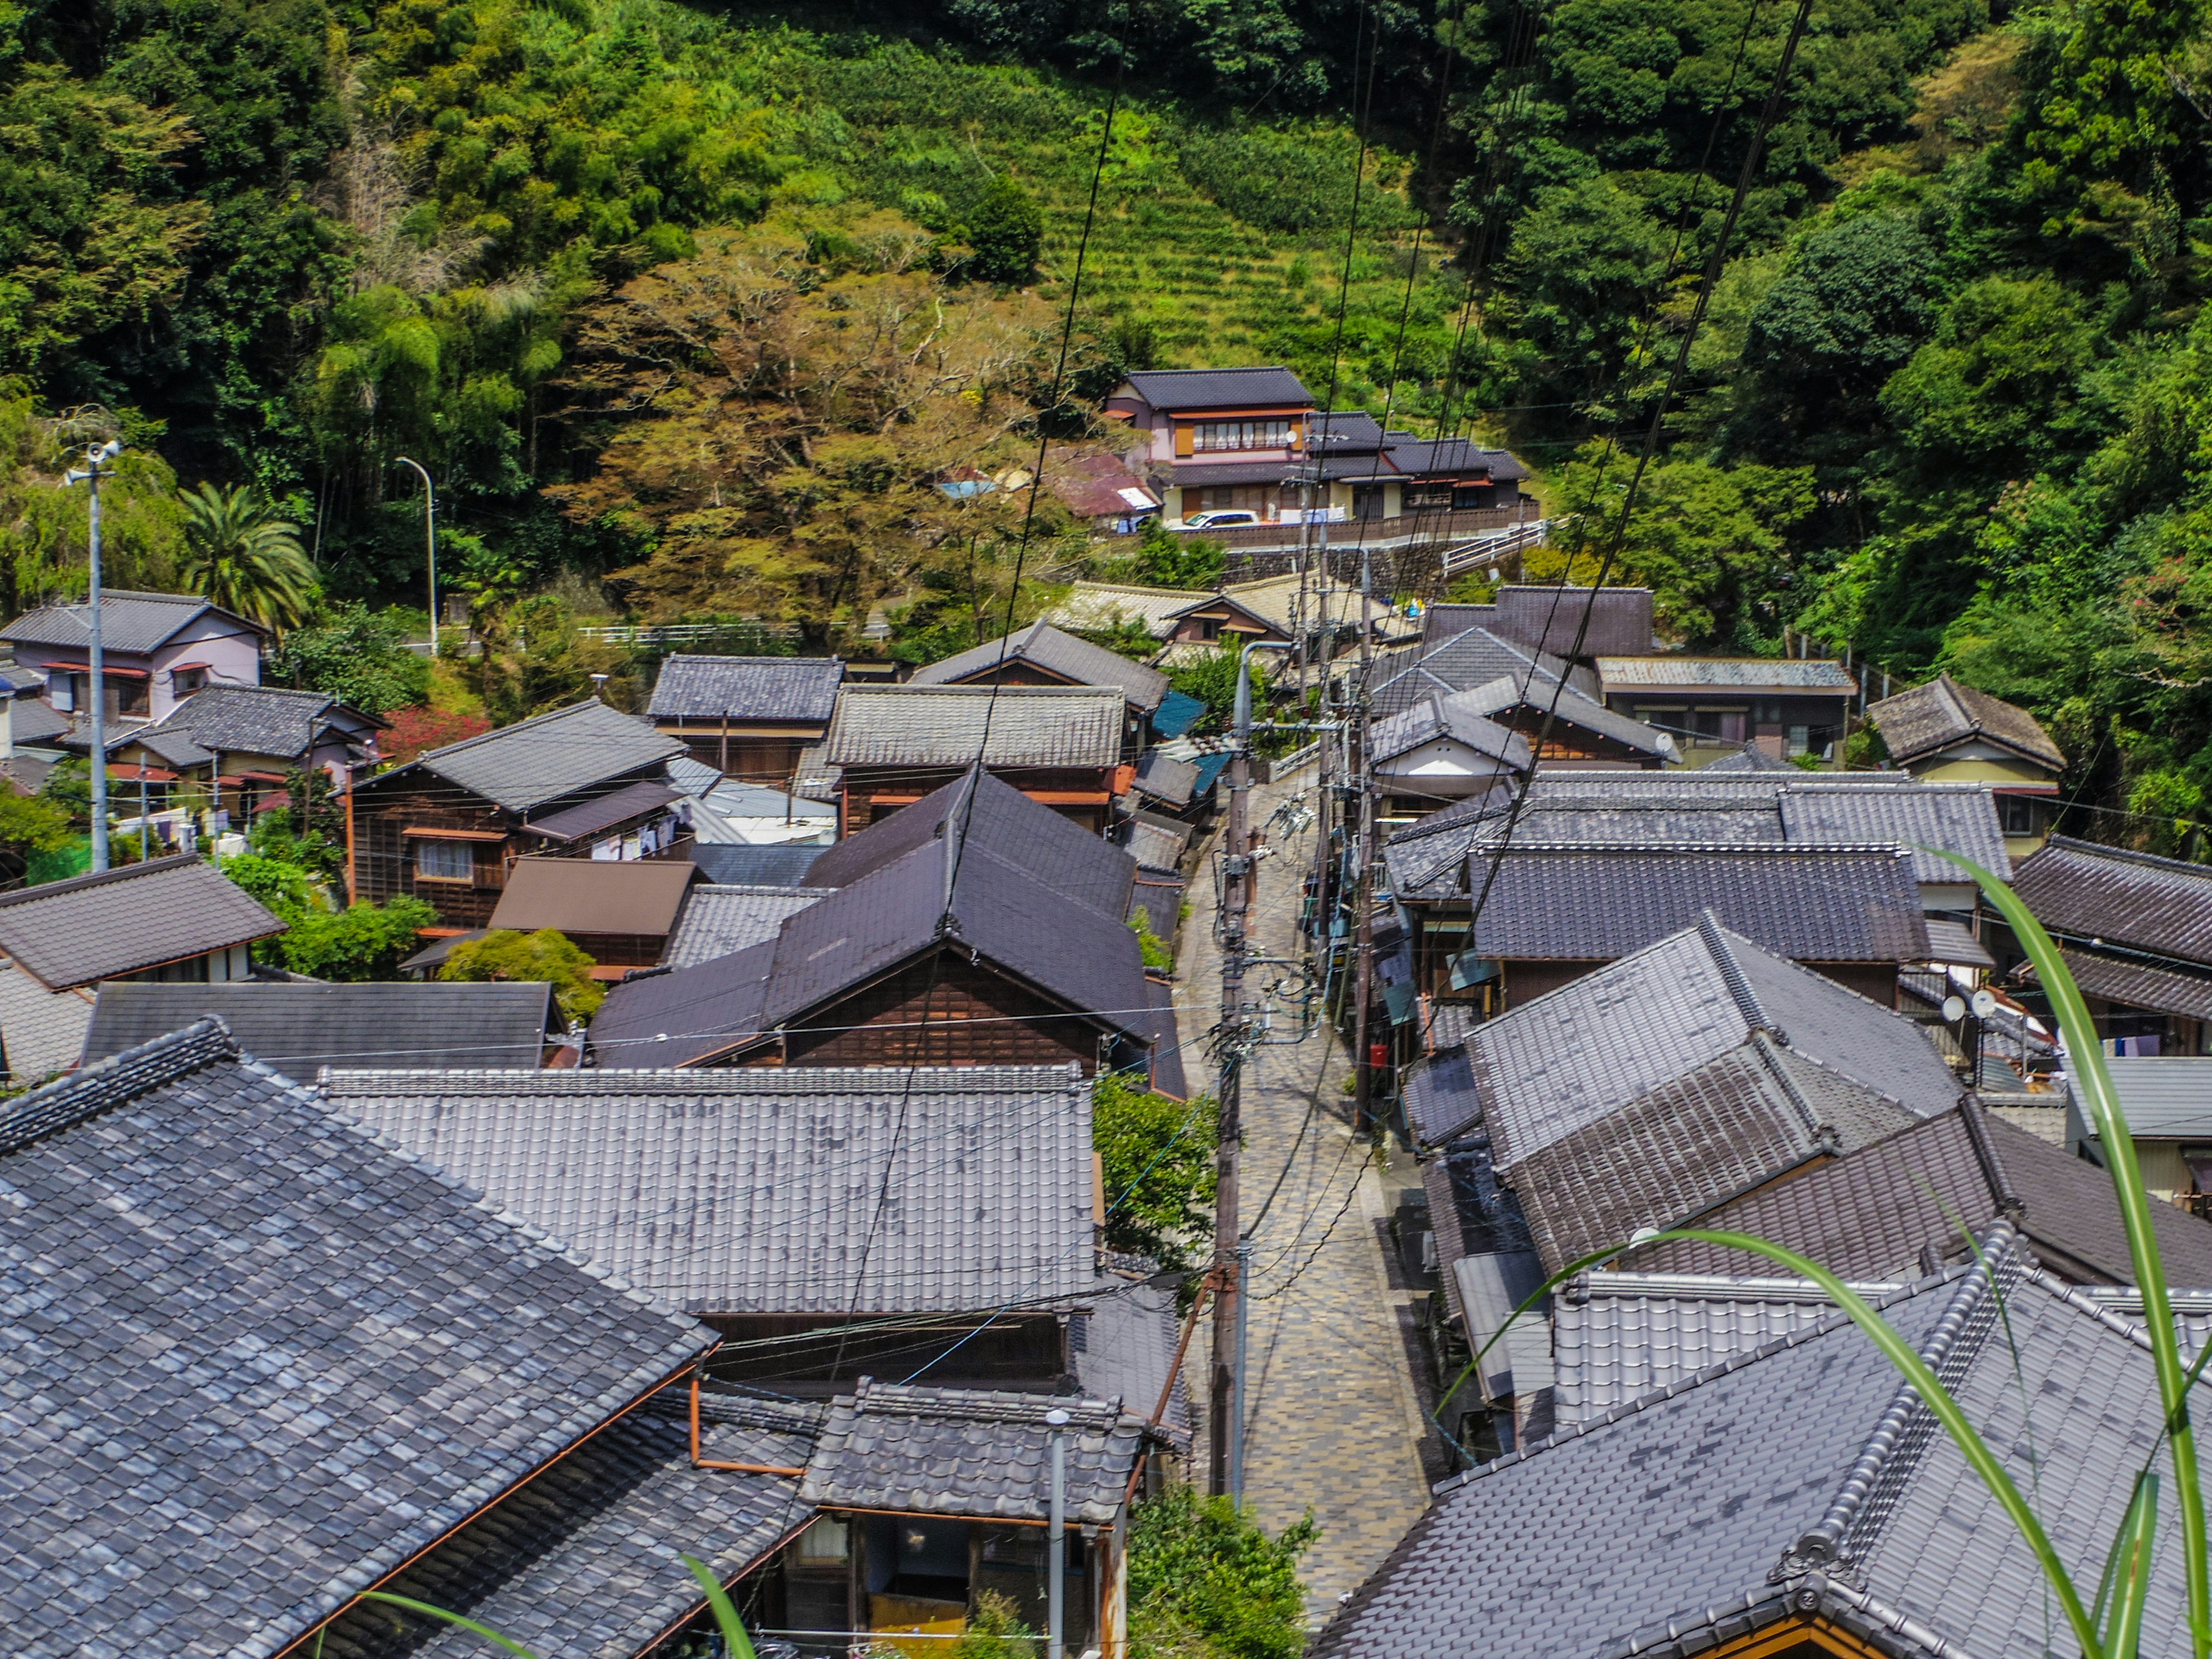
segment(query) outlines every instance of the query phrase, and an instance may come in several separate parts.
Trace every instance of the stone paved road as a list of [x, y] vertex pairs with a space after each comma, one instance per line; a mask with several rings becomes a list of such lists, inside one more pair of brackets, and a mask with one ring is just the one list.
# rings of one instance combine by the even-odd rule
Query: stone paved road
[[[1246, 1499], [1271, 1533], [1295, 1522], [1310, 1506], [1322, 1530], [1304, 1564], [1310, 1620], [1317, 1626], [1383, 1559], [1426, 1504], [1430, 1472], [1424, 1468], [1421, 1408], [1413, 1380], [1412, 1291], [1394, 1287], [1384, 1253], [1390, 1207], [1419, 1177], [1403, 1149], [1379, 1156], [1350, 1133], [1346, 1055], [1325, 1025], [1299, 1044], [1262, 1048], [1244, 1084], [1243, 1209], [1255, 1243], [1248, 1346]], [[1192, 913], [1182, 927], [1176, 1000], [1182, 1036], [1194, 1043], [1219, 1017], [1218, 952], [1211, 933], [1214, 890], [1210, 863], [1201, 866], [1190, 890]], [[1286, 841], [1267, 831], [1278, 852], [1262, 861], [1252, 935], [1258, 953], [1294, 957], [1300, 881], [1313, 856], [1310, 832]], [[1251, 823], [1262, 830], [1280, 802], [1312, 785], [1311, 771], [1251, 791]], [[1204, 1413], [1205, 1321], [1190, 1360], [1194, 1398]], [[1194, 1073], [1206, 1063], [1190, 1050]], [[1279, 1018], [1278, 1036], [1296, 1027]]]

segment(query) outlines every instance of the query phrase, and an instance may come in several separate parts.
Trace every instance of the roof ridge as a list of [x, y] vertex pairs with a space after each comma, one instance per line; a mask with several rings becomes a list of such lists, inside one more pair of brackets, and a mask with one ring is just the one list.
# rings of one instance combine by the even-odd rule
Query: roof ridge
[[1741, 1015], [1754, 1031], [1762, 1030], [1771, 1033], [1777, 1042], [1787, 1045], [1787, 1034], [1765, 1011], [1729, 943], [1729, 935], [1710, 905], [1702, 908], [1696, 925], [1701, 938]]
[[1752, 1031], [1750, 1043], [1764, 1067], [1799, 1115], [1813, 1139], [1816, 1151], [1839, 1152], [1841, 1140], [1833, 1125], [1827, 1123], [1806, 1096], [1781, 1059], [1787, 1048], [1774, 1030], [1762, 1026]]
[[[1936, 1425], [1934, 1416], [1911, 1382], [1901, 1382], [1820, 1522], [1802, 1535], [1769, 1576], [1771, 1583], [1814, 1569], [1847, 1570], [1869, 1553]], [[1936, 1327], [1919, 1349], [1920, 1358], [1946, 1390], [1953, 1388], [1976, 1358], [2006, 1290], [2005, 1279], [2019, 1277], [2018, 1232], [2008, 1219], [2001, 1218], [1990, 1227]]]
[[2170, 870], [2199, 878], [2212, 878], [2212, 866], [2194, 863], [2131, 849], [2088, 842], [2053, 833], [2045, 842], [2045, 848], [2056, 847], [2065, 851], [2112, 858], [2157, 869]]
[[12, 1102], [0, 1115], [0, 1156], [16, 1152], [50, 1135], [76, 1126], [145, 1093], [214, 1064], [241, 1058], [226, 1021], [209, 1014], [180, 1030], [89, 1065], [73, 1076], [46, 1085]]
[[20, 906], [65, 893], [109, 884], [202, 861], [192, 852], [178, 854], [26, 888], [0, 896], [0, 908]]

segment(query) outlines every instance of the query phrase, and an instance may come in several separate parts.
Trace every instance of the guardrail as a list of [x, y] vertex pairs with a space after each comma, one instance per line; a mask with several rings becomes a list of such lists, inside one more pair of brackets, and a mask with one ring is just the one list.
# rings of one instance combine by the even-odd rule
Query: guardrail
[[658, 646], [712, 643], [725, 639], [764, 642], [796, 643], [801, 635], [796, 625], [743, 621], [726, 623], [704, 623], [652, 625], [586, 625], [576, 630], [583, 639], [611, 644]]
[[1513, 526], [1502, 532], [1477, 538], [1445, 550], [1443, 555], [1443, 570], [1447, 579], [1477, 566], [1486, 565], [1544, 544], [1551, 521], [1541, 520]]

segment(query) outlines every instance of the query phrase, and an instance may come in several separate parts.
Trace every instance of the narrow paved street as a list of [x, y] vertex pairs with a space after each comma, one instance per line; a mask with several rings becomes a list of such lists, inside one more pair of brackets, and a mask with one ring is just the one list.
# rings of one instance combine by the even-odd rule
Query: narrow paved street
[[[1304, 1563], [1310, 1620], [1317, 1626], [1386, 1556], [1426, 1503], [1421, 1410], [1414, 1389], [1413, 1295], [1388, 1259], [1389, 1213], [1405, 1188], [1419, 1183], [1409, 1156], [1395, 1148], [1386, 1168], [1349, 1129], [1348, 1057], [1325, 1025], [1301, 1042], [1261, 1048], [1244, 1083], [1243, 1211], [1255, 1245], [1249, 1328], [1245, 1455], [1247, 1501], [1271, 1534], [1296, 1522], [1310, 1504], [1321, 1531]], [[1250, 933], [1257, 954], [1295, 957], [1302, 878], [1314, 855], [1312, 831], [1286, 839], [1267, 822], [1280, 804], [1315, 787], [1312, 769], [1251, 790], [1250, 822], [1275, 851], [1261, 862]], [[1211, 846], [1189, 888], [1191, 913], [1182, 926], [1176, 1004], [1194, 1089], [1208, 1064], [1196, 1044], [1219, 1017], [1219, 954], [1212, 935], [1214, 884]], [[1203, 1322], [1188, 1374], [1202, 1419], [1207, 1359]], [[1276, 1038], [1295, 1036], [1296, 1018], [1285, 1008], [1277, 1013]], [[1258, 969], [1247, 983], [1259, 988], [1284, 970]]]

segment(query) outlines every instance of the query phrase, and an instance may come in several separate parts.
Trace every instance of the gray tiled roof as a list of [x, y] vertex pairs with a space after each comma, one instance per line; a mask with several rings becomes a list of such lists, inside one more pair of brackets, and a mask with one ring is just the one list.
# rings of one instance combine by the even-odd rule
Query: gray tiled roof
[[1485, 957], [1609, 961], [1687, 926], [1706, 909], [1763, 948], [1799, 961], [1878, 963], [1926, 959], [1928, 944], [1909, 854], [1887, 848], [1668, 845], [1575, 847], [1516, 841], [1503, 854], [1488, 901], [1470, 936], [1469, 947]]
[[659, 765], [685, 752], [683, 744], [654, 731], [648, 724], [593, 699], [424, 753], [416, 761], [375, 781], [407, 777], [416, 767], [516, 812], [526, 812], [629, 773]]
[[981, 757], [988, 766], [1101, 768], [1115, 765], [1120, 757], [1125, 699], [1118, 687], [851, 686], [844, 688], [824, 745], [823, 762], [831, 766], [967, 767]]
[[1136, 792], [1175, 808], [1188, 807], [1194, 799], [1200, 770], [1194, 762], [1169, 756], [1158, 748], [1146, 750], [1138, 766], [1134, 783]]
[[1236, 368], [1140, 371], [1130, 373], [1127, 381], [1141, 398], [1156, 409], [1200, 411], [1206, 410], [1283, 406], [1311, 407], [1316, 400], [1291, 370], [1279, 366]]
[[591, 836], [654, 815], [682, 798], [678, 791], [659, 778], [641, 778], [532, 819], [526, 826], [532, 832], [550, 841], [572, 841]]
[[1180, 872], [1183, 856], [1190, 846], [1191, 833], [1188, 825], [1155, 821], [1143, 814], [1124, 821], [1116, 830], [1117, 842], [1143, 868]]
[[88, 984], [283, 933], [283, 922], [207, 862], [187, 853], [0, 896], [0, 950], [52, 990]]
[[[1987, 1133], [1978, 1149], [1973, 1127], [1956, 1108], [1790, 1181], [1742, 1197], [1698, 1218], [1700, 1226], [1754, 1234], [1789, 1246], [1850, 1279], [1894, 1279], [1913, 1276], [1926, 1249], [1939, 1261], [1954, 1259], [1964, 1248], [1960, 1226], [1978, 1227], [2014, 1203], [2019, 1224], [2046, 1265], [2069, 1280], [2131, 1283], [2133, 1267], [2110, 1176], [2105, 1171], [1991, 1115], [1980, 1121]], [[2212, 1284], [2212, 1225], [2171, 1205], [2151, 1206], [2168, 1279], [2179, 1285]], [[1622, 1264], [1651, 1271], [1725, 1274], [1764, 1272], [1755, 1259], [1713, 1245], [1680, 1241], [1631, 1251]]]
[[40, 699], [18, 697], [12, 700], [9, 715], [12, 740], [17, 744], [43, 744], [59, 738], [72, 729], [72, 717], [54, 709], [50, 704]]
[[1528, 695], [1548, 700], [1553, 684], [1563, 678], [1570, 690], [1594, 700], [1598, 690], [1595, 677], [1557, 657], [1515, 643], [1485, 628], [1471, 628], [1423, 651], [1406, 670], [1376, 685], [1370, 701], [1375, 716], [1384, 717], [1433, 694], [1470, 690], [1510, 678]]
[[131, 1048], [210, 1015], [221, 1016], [246, 1054], [292, 1079], [310, 1083], [322, 1066], [537, 1066], [550, 1022], [559, 1030], [548, 984], [388, 981], [166, 984], [132, 981], [104, 985], [82, 1042], [87, 1062]]
[[1139, 621], [1157, 638], [1164, 638], [1173, 630], [1174, 618], [1194, 605], [1213, 599], [1212, 592], [1079, 581], [1073, 584], [1064, 599], [1044, 614], [1044, 620], [1060, 629], [1107, 631], [1127, 621]]
[[18, 1089], [36, 1085], [77, 1063], [94, 1009], [90, 994], [79, 989], [50, 991], [27, 973], [0, 967], [0, 1066], [4, 1066], [8, 1085]]
[[1370, 751], [1375, 762], [1388, 763], [1439, 738], [1448, 738], [1514, 771], [1526, 771], [1531, 762], [1527, 738], [1486, 717], [1490, 701], [1480, 690], [1446, 696], [1435, 695], [1413, 702], [1396, 713], [1373, 722], [1370, 731]]
[[[1649, 653], [1654, 649], [1654, 598], [1650, 589], [1626, 587], [1559, 587], [1508, 584], [1496, 589], [1495, 620], [1486, 625], [1502, 636], [1563, 655], [1573, 651], [1581, 634], [1579, 657]], [[1585, 631], [1583, 619], [1586, 611], [1591, 618]]]
[[2212, 1138], [2212, 1057], [2172, 1055], [2154, 1057], [2121, 1057], [2107, 1059], [2106, 1066], [2129, 1131], [2133, 1137], [2195, 1139]]
[[2079, 988], [2087, 995], [2100, 997], [2133, 1007], [2178, 1014], [2202, 1020], [2212, 1020], [2212, 978], [2164, 969], [2086, 951], [2070, 950], [2061, 952]]
[[1458, 696], [1477, 712], [1493, 716], [1509, 711], [1525, 708], [1528, 719], [1539, 722], [1548, 715], [1555, 727], [1584, 730], [1651, 756], [1672, 759], [1677, 753], [1673, 738], [1657, 728], [1608, 708], [1600, 702], [1542, 677], [1509, 675]]
[[[1437, 1659], [1480, 1649], [1499, 1658], [1629, 1653], [1681, 1659], [1799, 1613], [1814, 1613], [1864, 1644], [1903, 1656], [2024, 1655], [2045, 1652], [2049, 1610], [2037, 1562], [1995, 1500], [1875, 1346], [1838, 1314], [1448, 1483], [1422, 1520], [1313, 1647], [1316, 1656]], [[1978, 1265], [1884, 1300], [1885, 1316], [1924, 1357], [2022, 1486], [2033, 1456], [2038, 1506], [2075, 1583], [2092, 1584], [2133, 1490], [2136, 1447], [2148, 1450], [2164, 1413], [2138, 1326], [2040, 1273], [2023, 1273], [2002, 1228], [1984, 1245], [2007, 1285], [2001, 1323], [1987, 1267]], [[2180, 1569], [2168, 1505], [2157, 1531], [2142, 1651], [2174, 1652], [2185, 1642]]]
[[1605, 655], [1597, 660], [1597, 671], [1608, 695], [1620, 690], [1682, 690], [1705, 688], [1842, 695], [1857, 690], [1856, 681], [1837, 661], [1824, 659], [1699, 658], [1680, 654], [1638, 654]]
[[1878, 730], [1893, 760], [1901, 766], [1948, 747], [1979, 738], [2055, 770], [2064, 768], [2065, 757], [2030, 711], [1957, 683], [1946, 673], [1929, 683], [1876, 702], [1867, 710], [1867, 719]]
[[1169, 1398], [1160, 1426], [1164, 1437], [1187, 1447], [1192, 1424], [1187, 1373], [1175, 1369], [1181, 1323], [1173, 1288], [1102, 1276], [1085, 1311], [1071, 1315], [1069, 1340], [1079, 1386], [1092, 1400], [1121, 1400], [1124, 1413], [1149, 1421], [1165, 1390]]
[[694, 888], [663, 956], [664, 965], [683, 968], [774, 940], [786, 918], [835, 890], [826, 888], [708, 884]]
[[[388, 1592], [464, 1614], [537, 1652], [594, 1659], [630, 1659], [704, 1601], [682, 1555], [700, 1558], [726, 1583], [759, 1563], [784, 1537], [811, 1519], [792, 1476], [695, 1468], [690, 1462], [687, 1399], [672, 1389], [619, 1419], [383, 1588]], [[321, 1659], [477, 1659], [488, 1650], [481, 1638], [459, 1627], [387, 1605], [361, 1603], [340, 1618], [322, 1638]], [[716, 1460], [801, 1468], [812, 1451], [816, 1412], [709, 1395], [702, 1403], [703, 1454]]]
[[953, 684], [990, 674], [1006, 664], [1028, 664], [1079, 685], [1119, 687], [1131, 707], [1147, 714], [1156, 710], [1170, 688], [1166, 674], [1040, 620], [1014, 635], [994, 640], [916, 671], [907, 684], [925, 686]]
[[840, 658], [736, 657], [676, 654], [664, 661], [650, 701], [649, 714], [654, 719], [713, 720], [726, 716], [734, 720], [815, 723], [829, 720], [845, 672]]
[[331, 1073], [325, 1086], [331, 1109], [373, 1128], [591, 1257], [594, 1266], [685, 1309], [703, 1312], [902, 1312], [975, 1309], [1081, 1296], [1093, 1283], [1090, 1091], [1075, 1067], [774, 1067], [694, 1071]]
[[2014, 869], [2013, 888], [2046, 928], [2071, 940], [2094, 939], [2200, 963], [2212, 964], [2212, 868], [2055, 836]]
[[2010, 860], [1991, 793], [1979, 784], [1929, 784], [1905, 787], [1892, 784], [1856, 785], [1817, 781], [1787, 785], [1779, 793], [1779, 806], [1786, 839], [1794, 844], [1894, 842], [1911, 851], [1916, 879], [1923, 883], [1961, 883], [1972, 879], [1967, 872], [1929, 848], [1941, 848], [1968, 857], [2002, 878], [2010, 875]]
[[705, 872], [708, 881], [719, 884], [798, 886], [806, 881], [812, 865], [828, 848], [817, 844], [743, 845], [694, 843], [687, 849], [690, 858]]
[[[219, 1021], [206, 1020], [0, 1108], [0, 1177], [15, 1199], [0, 1214], [0, 1303], [11, 1311], [0, 1355], [0, 1490], [11, 1494], [0, 1581], [13, 1653], [31, 1658], [144, 1650], [154, 1631], [165, 1654], [270, 1656], [704, 1352], [712, 1334], [617, 1284], [443, 1176], [332, 1117], [312, 1094], [240, 1055]], [[144, 1364], [87, 1363], [137, 1352]]]
[[[204, 597], [107, 589], [102, 594], [101, 619], [103, 646], [106, 650], [142, 653], [155, 650], [202, 615], [214, 611], [242, 630], [266, 635], [267, 629], [211, 605]], [[75, 603], [46, 605], [26, 613], [0, 630], [0, 641], [82, 648], [89, 646], [88, 607], [82, 600]]]
[[179, 740], [207, 754], [252, 753], [284, 758], [302, 759], [340, 714], [346, 727], [377, 726], [387, 722], [349, 708], [325, 693], [270, 686], [210, 685], [188, 697], [161, 721], [125, 734], [120, 740], [148, 742], [161, 749], [164, 740]]
[[1066, 1515], [1068, 1522], [1096, 1526], [1114, 1522], [1144, 1437], [1118, 1401], [879, 1384], [865, 1378], [854, 1395], [836, 1399], [801, 1488], [802, 1500], [818, 1506], [987, 1518], [1044, 1520], [1049, 1503], [1049, 1411], [1066, 1411]]

